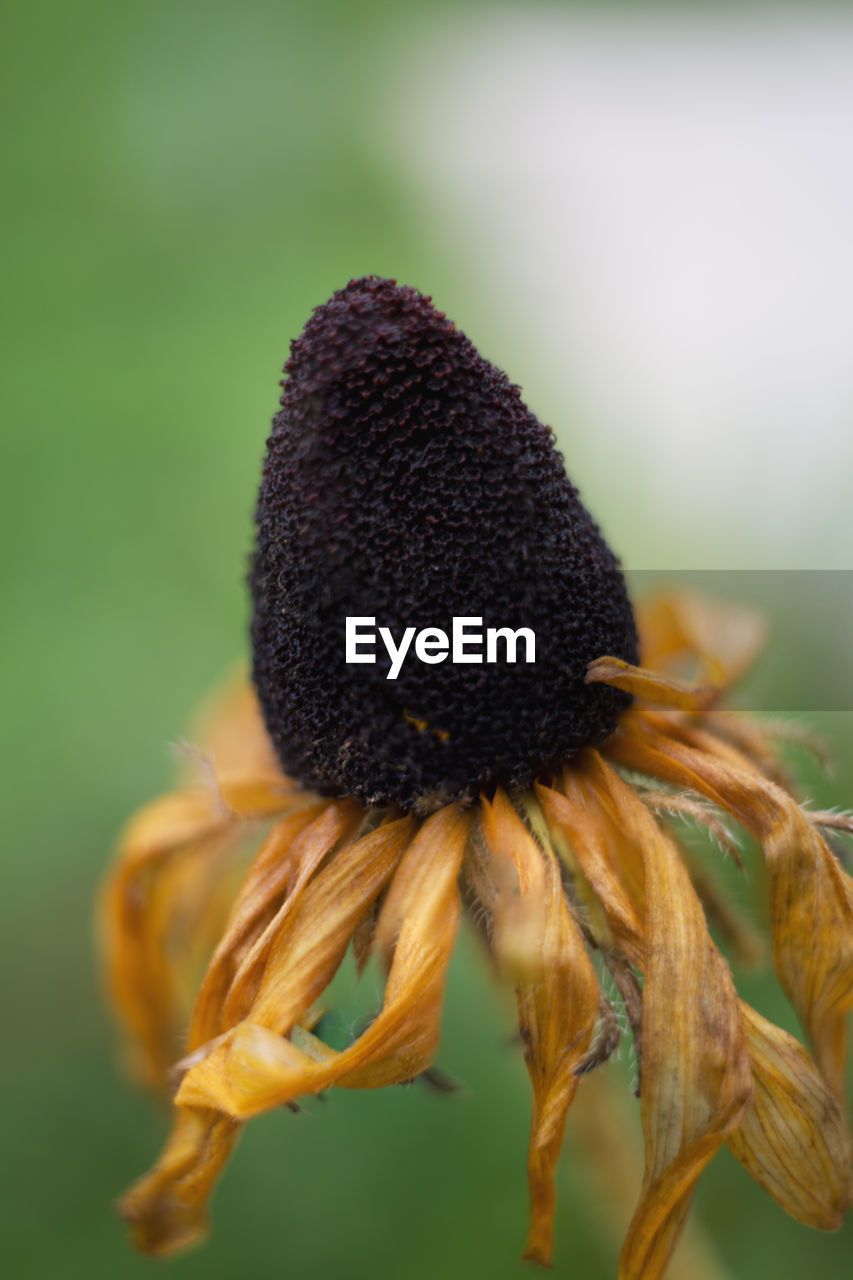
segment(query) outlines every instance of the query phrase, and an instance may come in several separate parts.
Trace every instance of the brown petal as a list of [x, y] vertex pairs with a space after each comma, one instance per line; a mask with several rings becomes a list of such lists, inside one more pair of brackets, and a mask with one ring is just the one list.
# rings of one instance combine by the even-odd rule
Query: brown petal
[[812, 1227], [828, 1230], [837, 1229], [850, 1202], [850, 1149], [842, 1110], [805, 1049], [789, 1034], [770, 1023], [742, 1001], [741, 1008], [754, 1082], [754, 1098], [738, 1129], [728, 1137], [728, 1145], [754, 1179], [792, 1216]]
[[[496, 865], [497, 895], [492, 905], [494, 922], [493, 948], [500, 957], [512, 956], [511, 965], [518, 979], [516, 987], [520, 1027], [534, 1095], [528, 1159], [531, 1211], [525, 1257], [547, 1265], [551, 1259], [555, 1201], [554, 1172], [561, 1149], [567, 1113], [579, 1081], [575, 1072], [589, 1048], [597, 1018], [600, 995], [598, 981], [578, 928], [565, 899], [558, 862], [551, 848], [540, 848], [503, 792], [498, 790], [493, 803], [480, 802], [483, 837]], [[517, 898], [501, 863], [514, 867]]]

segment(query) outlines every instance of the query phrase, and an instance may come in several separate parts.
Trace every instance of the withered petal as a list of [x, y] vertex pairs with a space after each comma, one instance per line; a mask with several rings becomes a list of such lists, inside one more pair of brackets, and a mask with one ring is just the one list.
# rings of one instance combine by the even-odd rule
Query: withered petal
[[242, 837], [241, 826], [214, 791], [200, 787], [167, 795], [145, 807], [127, 827], [114, 862], [101, 888], [97, 921], [104, 974], [111, 1003], [126, 1036], [134, 1071], [147, 1086], [162, 1090], [176, 1049], [179, 1030], [188, 1010], [186, 986], [206, 946], [214, 944], [213, 930], [220, 927], [228, 910], [220, 891], [230, 880], [230, 861]]
[[[211, 1105], [241, 1120], [303, 1094], [319, 1092], [333, 1084], [360, 1088], [375, 1087], [411, 1078], [429, 1064], [435, 1051], [444, 977], [454, 942], [460, 907], [456, 883], [472, 816], [453, 805], [428, 818], [412, 842], [410, 818], [387, 824], [342, 852], [309, 886], [277, 961], [272, 955], [250, 1016], [223, 1036], [211, 1054], [186, 1074], [176, 1100], [183, 1105]], [[319, 1059], [285, 1038], [305, 997], [296, 998], [296, 988], [304, 991], [307, 965], [311, 991], [318, 985], [312, 976], [322, 971], [328, 982], [366, 904], [376, 897], [409, 844], [409, 875], [421, 862], [428, 868], [421, 891], [409, 904], [397, 937], [382, 1010], [362, 1035], [347, 1050]], [[330, 930], [327, 921], [333, 912], [336, 917]], [[312, 896], [324, 876], [327, 883]], [[348, 865], [330, 876], [340, 862]], [[349, 907], [339, 900], [349, 895]], [[343, 941], [345, 917], [349, 928]]]
[[850, 1145], [843, 1110], [805, 1049], [786, 1032], [764, 1019], [746, 1003], [740, 1002], [754, 1085], [754, 1097], [738, 1128], [727, 1139], [729, 1147], [755, 1180], [793, 1217], [810, 1226], [825, 1230], [839, 1228], [851, 1198]]
[[536, 793], [557, 848], [577, 868], [603, 910], [612, 938], [632, 964], [641, 967], [643, 952], [643, 924], [645, 917], [645, 874], [642, 854], [635, 841], [619, 828], [600, 798], [593, 793], [584, 775], [591, 765], [586, 755], [579, 755], [564, 776], [565, 794], [537, 784]]
[[845, 1016], [853, 1004], [853, 883], [839, 865], [822, 836], [790, 795], [755, 771], [717, 752], [712, 735], [684, 725], [678, 727], [678, 736], [662, 732], [659, 721], [632, 715], [607, 744], [607, 755], [623, 764], [705, 795], [731, 814], [761, 842], [771, 881], [771, 912], [774, 964], [781, 983], [810, 1036], [819, 1063], [837, 1097], [842, 1095], [846, 1040]]
[[662, 1275], [684, 1225], [698, 1175], [740, 1119], [753, 1091], [747, 1050], [730, 970], [710, 940], [700, 904], [674, 844], [660, 829], [638, 797], [593, 751], [586, 751], [578, 768], [586, 785], [601, 802], [615, 807], [619, 827], [636, 841], [642, 851], [646, 885], [643, 935], [642, 1064], [641, 1097], [647, 1165], [640, 1200], [622, 1250], [620, 1280], [655, 1280]]
[[[554, 1173], [562, 1145], [567, 1114], [578, 1085], [576, 1070], [590, 1047], [601, 999], [597, 977], [564, 894], [558, 861], [550, 847], [539, 848], [505, 794], [499, 789], [492, 804], [481, 800], [481, 828], [495, 867], [496, 894], [492, 904], [494, 925], [493, 948], [515, 976], [519, 1023], [534, 1095], [528, 1156], [530, 1222], [524, 1257], [548, 1265], [552, 1256], [555, 1201]], [[515, 869], [515, 894], [506, 872], [506, 864]]]
[[693, 713], [704, 711], [712, 705], [721, 694], [723, 687], [715, 685], [698, 686], [651, 670], [632, 665], [619, 658], [605, 656], [595, 660], [588, 665], [585, 678], [587, 683], [602, 683], [622, 690], [635, 697]]
[[[304, 871], [297, 885], [291, 885], [293, 864], [305, 842], [300, 840], [306, 829], [315, 830], [330, 802], [321, 802], [300, 808], [275, 825], [255, 856], [245, 876], [222, 936], [209, 964], [200, 988], [193, 1013], [188, 1040], [188, 1050], [193, 1051], [220, 1032], [222, 1007], [241, 957], [264, 931], [283, 901], [292, 904], [296, 892], [305, 883]], [[308, 842], [309, 856], [300, 860], [300, 870], [307, 864], [314, 870], [314, 859], [328, 848], [320, 841]]]
[[156, 1165], [124, 1193], [118, 1203], [119, 1214], [131, 1225], [135, 1245], [143, 1252], [156, 1256], [167, 1256], [202, 1240], [208, 1229], [207, 1204], [214, 1183], [229, 1157], [239, 1133], [239, 1126], [229, 1118], [212, 1111], [192, 1108], [180, 1108], [175, 1111], [171, 1134]]

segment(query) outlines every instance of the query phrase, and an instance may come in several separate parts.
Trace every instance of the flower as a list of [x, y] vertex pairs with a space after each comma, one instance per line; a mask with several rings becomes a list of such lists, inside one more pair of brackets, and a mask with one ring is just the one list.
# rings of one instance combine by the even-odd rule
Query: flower
[[[551, 1259], [555, 1169], [570, 1105], [586, 1074], [606, 1061], [618, 1037], [616, 1016], [592, 958], [611, 974], [635, 1038], [646, 1169], [620, 1265], [624, 1280], [661, 1276], [684, 1224], [698, 1175], [723, 1143], [788, 1213], [817, 1228], [838, 1227], [850, 1199], [850, 1148], [843, 1106], [846, 1014], [853, 1002], [853, 887], [822, 832], [840, 819], [800, 807], [781, 769], [774, 726], [723, 709], [720, 698], [759, 648], [762, 628], [752, 615], [685, 596], [658, 596], [638, 612], [639, 634], [618, 565], [566, 476], [550, 434], [526, 408], [515, 389], [423, 295], [380, 279], [355, 280], [315, 312], [293, 349], [264, 467], [253, 570], [253, 681], [235, 684], [200, 731], [202, 778], [149, 805], [130, 823], [102, 896], [101, 920], [109, 988], [140, 1076], [153, 1087], [175, 1089], [172, 1133], [158, 1162], [120, 1201], [140, 1249], [165, 1255], [205, 1233], [208, 1195], [246, 1119], [332, 1087], [371, 1088], [407, 1081], [430, 1068], [437, 1048], [445, 973], [463, 913], [481, 929], [499, 977], [513, 987], [533, 1099], [529, 1147], [530, 1223], [525, 1255], [544, 1264]], [[667, 818], [685, 814], [725, 842], [727, 814], [760, 842], [769, 872], [773, 964], [807, 1035], [811, 1051], [738, 999], [729, 967], [709, 934], [705, 912], [714, 913], [742, 953], [750, 944], [708, 876], [679, 849]], [[411, 660], [390, 680], [389, 661], [343, 662], [344, 618], [373, 619], [398, 638], [408, 626], [484, 617], [536, 632], [536, 663]], [[322, 996], [352, 943], [359, 972], [373, 954], [387, 973], [382, 1009], [346, 1049], [334, 1050], [317, 1035]], [[206, 965], [180, 1052], [193, 976]], [[243, 849], [261, 842], [234, 894]]]

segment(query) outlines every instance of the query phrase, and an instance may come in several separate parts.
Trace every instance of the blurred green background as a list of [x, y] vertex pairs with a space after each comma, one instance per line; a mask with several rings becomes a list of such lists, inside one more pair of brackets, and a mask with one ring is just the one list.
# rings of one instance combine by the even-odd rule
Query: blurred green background
[[[491, 280], [481, 285], [452, 226], [425, 202], [382, 130], [406, 118], [408, 59], [422, 52], [427, 25], [438, 62], [455, 52], [458, 14], [475, 26], [519, 6], [316, 3], [57, 0], [4, 6], [2, 60], [4, 209], [3, 536], [2, 720], [6, 887], [2, 897], [4, 1166], [0, 1208], [4, 1260], [15, 1277], [145, 1275], [156, 1265], [134, 1256], [111, 1210], [112, 1198], [151, 1162], [164, 1132], [164, 1118], [122, 1081], [98, 992], [91, 939], [92, 898], [118, 829], [134, 807], [169, 785], [171, 744], [180, 738], [193, 705], [245, 650], [245, 574], [255, 490], [280, 367], [311, 309], [355, 274], [387, 274], [428, 291], [556, 424], [574, 475], [629, 565], [644, 565], [673, 536], [665, 510], [649, 510], [627, 476], [588, 452], [569, 385], [538, 394], [527, 378], [536, 360], [511, 354], [534, 345], [529, 314]], [[250, 1125], [215, 1200], [215, 1233], [204, 1249], [164, 1265], [175, 1280], [199, 1276], [519, 1276], [527, 1202], [524, 1169], [529, 1097], [506, 1000], [493, 991], [475, 947], [463, 942], [452, 970], [441, 1064], [465, 1085], [452, 1099], [415, 1087], [373, 1095], [342, 1092], [298, 1115], [272, 1115]], [[823, 1238], [787, 1219], [724, 1152], [701, 1180], [696, 1213], [732, 1277], [847, 1277], [853, 1265], [852, 1229]], [[570, 1127], [560, 1178], [556, 1275], [614, 1276], [620, 1238]], [[835, 781], [805, 765], [807, 791], [823, 803], [849, 803], [853, 792], [853, 727], [848, 713], [817, 716], [840, 757]], [[743, 990], [769, 1014], [792, 1025], [771, 978], [746, 978]], [[812, 658], [826, 664], [849, 643], [818, 626]], [[432, 89], [422, 61], [416, 64], [421, 103]], [[637, 1143], [639, 1113], [624, 1142]]]

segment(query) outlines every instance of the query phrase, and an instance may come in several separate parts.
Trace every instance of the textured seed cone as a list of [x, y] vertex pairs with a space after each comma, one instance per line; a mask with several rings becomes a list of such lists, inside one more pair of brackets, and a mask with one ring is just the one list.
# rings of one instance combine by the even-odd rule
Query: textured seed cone
[[[349, 794], [372, 806], [392, 803], [424, 810], [497, 782], [516, 786], [611, 732], [628, 698], [615, 689], [583, 680], [587, 663], [603, 654], [638, 660], [633, 615], [618, 564], [566, 475], [551, 432], [524, 405], [519, 392], [425, 296], [391, 281], [370, 277], [354, 281], [315, 311], [290, 351], [280, 410], [273, 422], [257, 509], [258, 543], [252, 566], [254, 676], [271, 739], [287, 772], [324, 795]], [[373, 617], [400, 641], [406, 627], [440, 627], [450, 635], [453, 617], [482, 617], [482, 627], [531, 628], [536, 636], [536, 663], [505, 661], [502, 641], [496, 663], [426, 665], [410, 650], [396, 681], [387, 680], [391, 659], [377, 636], [376, 665], [345, 663], [346, 616]]]

